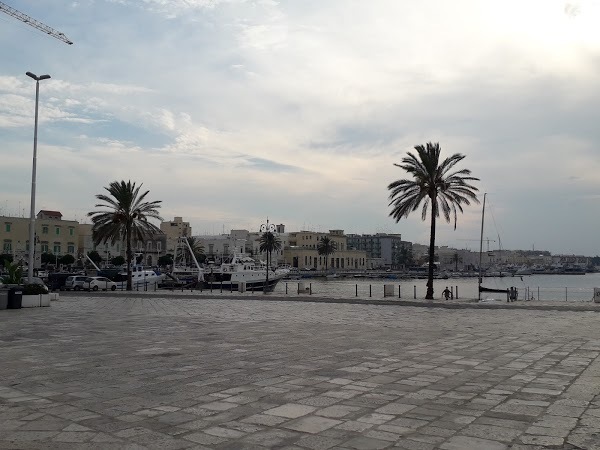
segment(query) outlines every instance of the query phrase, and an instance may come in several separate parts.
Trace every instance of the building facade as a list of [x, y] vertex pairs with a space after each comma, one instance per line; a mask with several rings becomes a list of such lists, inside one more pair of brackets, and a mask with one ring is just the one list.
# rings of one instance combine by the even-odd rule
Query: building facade
[[[77, 258], [78, 246], [78, 221], [63, 220], [60, 212], [56, 211], [40, 210], [36, 217], [35, 224], [35, 252], [34, 267], [38, 269], [41, 265], [41, 253], [50, 253], [59, 257], [69, 254]], [[12, 255], [14, 261], [28, 262], [29, 246], [29, 232], [30, 218], [0, 216], [0, 242], [2, 246], [0, 253]]]
[[[288, 238], [289, 246], [285, 248], [284, 257], [284, 262], [292, 267], [308, 270], [323, 270], [327, 267], [328, 269], [363, 270], [367, 269], [367, 255], [365, 251], [359, 250], [349, 249], [346, 236], [342, 230], [330, 230], [329, 233], [324, 233], [308, 231], [293, 232], [289, 234]], [[322, 237], [327, 237], [331, 240], [336, 243], [337, 249], [334, 253], [328, 256], [318, 254], [317, 246]]]
[[170, 254], [174, 254], [177, 247], [177, 242], [180, 237], [192, 237], [192, 229], [189, 223], [184, 221], [182, 217], [175, 216], [173, 221], [168, 221], [160, 223], [160, 230], [166, 237], [166, 244], [162, 251]]
[[410, 257], [408, 252], [412, 252], [412, 243], [407, 241], [402, 241], [401, 234], [397, 234], [378, 233], [376, 234], [362, 234], [364, 235], [352, 234], [347, 236], [347, 246], [353, 249], [365, 251], [369, 260], [368, 264], [369, 268], [385, 268], [400, 269], [406, 266]]

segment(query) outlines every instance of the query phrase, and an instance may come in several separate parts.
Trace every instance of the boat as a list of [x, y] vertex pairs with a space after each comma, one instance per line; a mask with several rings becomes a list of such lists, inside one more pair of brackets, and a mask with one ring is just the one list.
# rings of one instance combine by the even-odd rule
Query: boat
[[[200, 274], [203, 288], [208, 289], [220, 289], [234, 291], [238, 291], [244, 282], [246, 290], [272, 290], [278, 283], [282, 279], [290, 273], [289, 269], [285, 268], [278, 268], [274, 270], [266, 267], [264, 263], [260, 262], [238, 250], [236, 248], [232, 256], [220, 265], [213, 264], [203, 268]], [[268, 284], [267, 281], [267, 272], [268, 274]]]
[[[479, 264], [478, 281], [478, 301], [494, 301], [497, 299], [481, 299], [481, 292], [494, 293], [500, 293], [507, 294], [507, 289], [499, 289], [489, 288], [482, 286], [482, 264], [483, 242], [484, 223], [486, 199], [487, 193], [484, 193], [482, 211], [481, 232], [480, 239]], [[500, 276], [501, 272], [499, 272], [499, 275], [493, 275], [496, 276]], [[492, 274], [488, 274], [489, 277]]]
[[516, 270], [515, 275], [531, 275], [533, 274], [533, 270], [529, 267], [527, 266], [523, 266]]
[[[145, 268], [141, 265], [132, 265], [131, 270], [132, 289], [137, 290], [144, 289], [142, 290], [153, 289], [162, 283], [166, 274], [162, 274], [152, 269]], [[125, 290], [127, 287], [127, 270], [122, 268], [112, 280], [116, 283], [118, 290]]]

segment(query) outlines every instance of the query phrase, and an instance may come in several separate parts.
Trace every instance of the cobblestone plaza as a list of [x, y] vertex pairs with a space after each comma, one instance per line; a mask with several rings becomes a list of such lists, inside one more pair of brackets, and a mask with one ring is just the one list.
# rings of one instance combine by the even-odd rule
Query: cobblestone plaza
[[473, 308], [449, 309], [394, 305], [286, 301], [200, 297], [132, 296], [106, 294], [95, 296], [63, 296], [50, 307], [0, 311], [0, 448], [49, 449], [180, 449], [367, 449], [592, 449], [600, 447], [600, 313], [595, 311], [558, 311], [530, 308], [481, 309]]

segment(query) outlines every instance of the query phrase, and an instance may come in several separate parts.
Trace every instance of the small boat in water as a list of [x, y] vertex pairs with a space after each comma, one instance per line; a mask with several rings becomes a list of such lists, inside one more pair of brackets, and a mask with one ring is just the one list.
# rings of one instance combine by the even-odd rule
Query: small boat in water
[[[132, 265], [131, 272], [132, 288], [136, 290], [153, 288], [161, 284], [166, 275], [158, 273], [154, 270], [145, 268], [141, 265]], [[127, 287], [127, 269], [123, 269], [115, 276], [111, 278], [116, 284], [118, 290], [125, 290]]]
[[202, 269], [201, 278], [203, 283], [203, 288], [210, 289], [221, 289], [225, 290], [238, 291], [243, 282], [245, 286], [246, 290], [272, 290], [280, 280], [289, 275], [290, 270], [286, 268], [278, 268], [274, 270], [266, 267], [266, 265], [243, 253], [237, 251], [236, 249], [232, 257], [228, 260], [219, 265], [210, 265]]

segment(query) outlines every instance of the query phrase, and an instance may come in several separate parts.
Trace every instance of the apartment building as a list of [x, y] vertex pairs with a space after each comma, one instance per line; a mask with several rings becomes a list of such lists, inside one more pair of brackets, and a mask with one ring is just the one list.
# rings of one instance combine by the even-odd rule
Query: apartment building
[[[77, 258], [78, 244], [78, 221], [62, 220], [62, 214], [58, 211], [40, 210], [36, 216], [35, 225], [35, 237], [36, 241], [34, 267], [38, 269], [41, 265], [41, 253], [51, 253], [58, 256], [69, 254]], [[2, 246], [0, 253], [12, 255], [14, 260], [28, 261], [29, 247], [29, 232], [30, 218], [20, 217], [0, 216], [0, 242]]]
[[166, 237], [166, 247], [161, 250], [166, 253], [174, 254], [177, 247], [177, 242], [180, 237], [192, 237], [192, 229], [189, 222], [185, 222], [182, 217], [174, 217], [174, 221], [168, 221], [160, 223], [160, 230]]
[[361, 235], [355, 234], [351, 234], [347, 236], [348, 246], [353, 249], [365, 251], [369, 260], [368, 265], [371, 268], [401, 268], [406, 265], [408, 257], [408, 252], [412, 252], [412, 243], [407, 241], [402, 241], [401, 234], [397, 234], [378, 233], [376, 234], [365, 234]]

